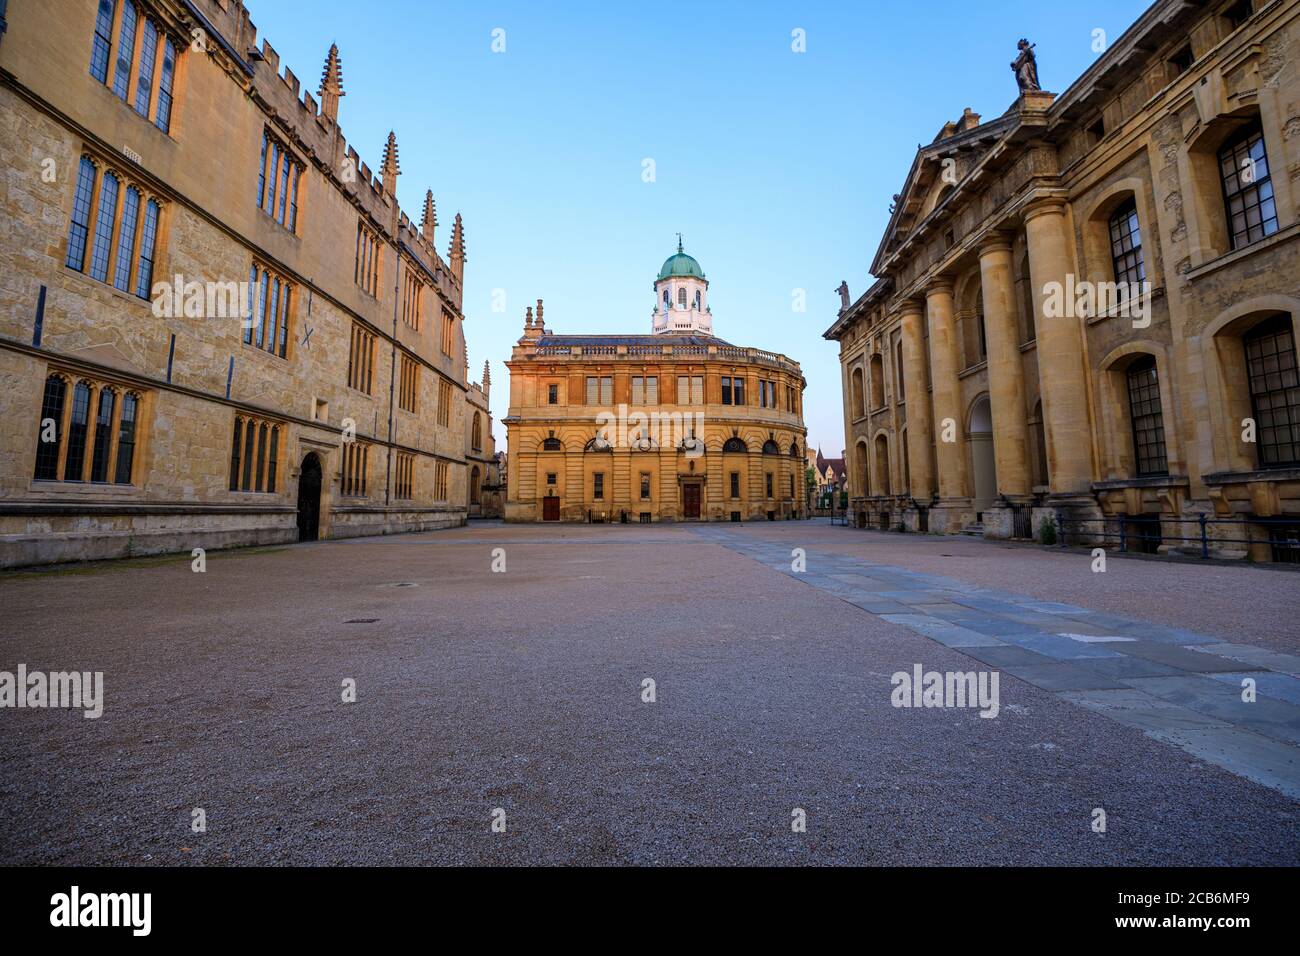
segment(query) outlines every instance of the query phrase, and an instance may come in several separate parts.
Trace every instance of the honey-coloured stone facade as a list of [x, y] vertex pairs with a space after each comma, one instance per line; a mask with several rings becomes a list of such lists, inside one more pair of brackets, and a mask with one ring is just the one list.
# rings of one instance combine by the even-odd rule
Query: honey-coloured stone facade
[[[860, 524], [1001, 537], [1051, 537], [1045, 523], [1069, 528], [1076, 543], [1131, 534], [1137, 548], [1300, 561], [1300, 393], [1295, 348], [1300, 299], [1300, 1], [1210, 2], [1158, 0], [1062, 95], [1028, 89], [1001, 116], [986, 122], [969, 110], [918, 152], [870, 271], [876, 279], [858, 299], [846, 302], [825, 337], [840, 343], [850, 506]], [[1133, 295], [1116, 298], [1117, 282]]]
[[[338, 120], [343, 87], [341, 57], [330, 50], [316, 99], [258, 35], [238, 0], [52, 1], [10, 5], [0, 44], [0, 161], [6, 169], [0, 259], [0, 408], [10, 427], [0, 430], [0, 566], [419, 530], [463, 524], [469, 505], [470, 402], [463, 331], [464, 229], [456, 215], [445, 258], [435, 248], [436, 210], [429, 192], [417, 227], [397, 201], [398, 146], [391, 134], [376, 177], [344, 139]], [[123, 471], [86, 459], [132, 451]], [[344, 449], [354, 441], [359, 465], [345, 474]], [[235, 439], [236, 423], [252, 425], [251, 445]], [[124, 407], [134, 407], [134, 431], [124, 427]], [[95, 407], [82, 413], [76, 402], [88, 394]], [[234, 284], [238, 292], [226, 302], [219, 290]]]
[[[510, 405], [506, 423], [509, 452], [505, 517], [507, 521], [634, 522], [779, 520], [806, 517], [805, 472], [806, 429], [802, 417], [804, 379], [797, 363], [783, 355], [737, 346], [704, 332], [674, 332], [672, 320], [660, 318], [674, 306], [656, 305], [655, 335], [562, 335], [546, 329], [539, 299], [536, 319], [528, 308], [523, 335], [506, 363], [510, 371]], [[683, 322], [712, 321], [704, 306], [687, 297], [676, 308]], [[682, 276], [661, 276], [660, 286], [678, 282]]]

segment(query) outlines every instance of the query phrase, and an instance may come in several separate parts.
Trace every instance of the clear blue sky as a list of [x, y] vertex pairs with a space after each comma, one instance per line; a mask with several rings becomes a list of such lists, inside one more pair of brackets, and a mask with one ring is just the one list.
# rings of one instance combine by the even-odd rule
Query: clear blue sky
[[[1059, 94], [1094, 60], [1093, 30], [1101, 28], [1112, 43], [1147, 7], [1145, 0], [1091, 0], [1087, 3], [932, 0], [928, 3], [672, 2], [474, 2], [246, 0], [259, 33], [314, 93], [329, 43], [339, 44], [346, 90], [339, 116], [346, 137], [372, 169], [378, 169], [388, 130], [395, 130], [400, 150], [399, 198], [405, 212], [418, 221], [425, 189], [433, 188], [441, 222], [439, 244], [444, 252], [455, 212], [464, 216], [468, 251], [465, 310], [472, 377], [491, 359], [499, 448], [508, 396], [505, 360], [521, 332], [524, 306], [543, 297], [548, 327], [566, 333], [649, 333], [653, 278], [681, 232], [709, 278], [715, 333], [733, 343], [782, 352], [801, 362], [808, 382], [805, 407], [810, 443], [837, 457], [843, 444], [837, 346], [820, 338], [838, 310], [837, 284], [845, 278], [854, 298], [870, 283], [867, 270], [916, 149], [969, 106], [988, 120], [1006, 111], [1017, 95], [1010, 64], [1022, 35], [1036, 42], [1042, 86]], [[806, 53], [791, 52], [792, 29], [806, 31]], [[807, 312], [792, 310], [793, 289], [807, 291]], [[641, 181], [644, 158], [655, 159], [656, 182]], [[505, 30], [505, 53], [492, 53], [492, 30]], [[492, 312], [493, 289], [506, 291], [506, 312]]]

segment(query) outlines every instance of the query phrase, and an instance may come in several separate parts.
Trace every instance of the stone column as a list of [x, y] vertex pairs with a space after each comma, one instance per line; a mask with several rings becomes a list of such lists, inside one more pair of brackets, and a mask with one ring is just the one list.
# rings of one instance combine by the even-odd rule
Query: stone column
[[[1030, 491], [1027, 449], [1027, 422], [1026, 399], [1016, 315], [1010, 240], [1002, 234], [985, 242], [980, 251], [981, 282], [987, 352], [987, 363], [998, 493], [1012, 497], [1026, 498]], [[1044, 345], [1040, 340], [1039, 347], [1042, 355]]]
[[[1034, 307], [1037, 317], [1037, 349], [1051, 493], [1058, 495], [1088, 494], [1094, 477], [1091, 433], [1088, 406], [1088, 384], [1083, 360], [1080, 327], [1085, 318], [1066, 315], [1051, 317], [1044, 313], [1045, 288], [1052, 282], [1066, 289], [1067, 275], [1074, 271], [1064, 202], [1051, 200], [1029, 207], [1025, 220]], [[1056, 311], [1073, 312], [1071, 308]]]
[[[936, 440], [937, 481], [941, 507], [968, 506], [971, 492], [968, 482], [963, 417], [959, 377], [960, 357], [953, 310], [953, 282], [944, 278], [935, 281], [926, 289], [926, 308], [929, 333], [929, 352], [934, 428]], [[945, 434], [951, 435], [952, 441], [944, 441]]]
[[927, 505], [934, 491], [934, 483], [931, 468], [931, 452], [933, 441], [930, 401], [927, 387], [923, 308], [920, 303], [909, 301], [901, 308], [901, 319], [907, 431], [909, 486], [906, 490], [922, 505]]

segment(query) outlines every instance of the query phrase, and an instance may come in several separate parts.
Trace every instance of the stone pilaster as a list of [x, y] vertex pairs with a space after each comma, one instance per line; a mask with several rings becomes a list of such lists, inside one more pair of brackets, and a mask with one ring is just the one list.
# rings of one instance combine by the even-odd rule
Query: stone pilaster
[[[1053, 495], [1086, 495], [1094, 478], [1093, 453], [1088, 404], [1088, 384], [1084, 364], [1080, 326], [1086, 319], [1069, 315], [1048, 316], [1044, 311], [1045, 291], [1051, 282], [1066, 287], [1067, 275], [1073, 271], [1066, 207], [1061, 201], [1045, 201], [1029, 208], [1025, 223], [1034, 306], [1037, 317], [1037, 344], [1050, 488]], [[1072, 314], [1073, 308], [1058, 310]]]
[[1016, 317], [1010, 240], [1000, 235], [986, 242], [980, 249], [981, 281], [987, 351], [987, 362], [998, 493], [1012, 498], [1027, 499], [1030, 489], [1027, 448], [1026, 399]]

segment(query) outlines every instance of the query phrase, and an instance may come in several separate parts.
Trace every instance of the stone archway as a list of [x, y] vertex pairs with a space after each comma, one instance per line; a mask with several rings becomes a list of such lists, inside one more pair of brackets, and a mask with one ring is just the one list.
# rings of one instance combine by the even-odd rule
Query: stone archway
[[969, 463], [973, 486], [972, 506], [978, 516], [992, 505], [997, 493], [996, 461], [994, 451], [992, 418], [989, 398], [987, 394], [980, 396], [970, 408], [968, 432]]
[[322, 480], [322, 468], [320, 460], [316, 453], [310, 452], [304, 458], [300, 466], [298, 484], [297, 518], [299, 541], [313, 541], [318, 539]]

